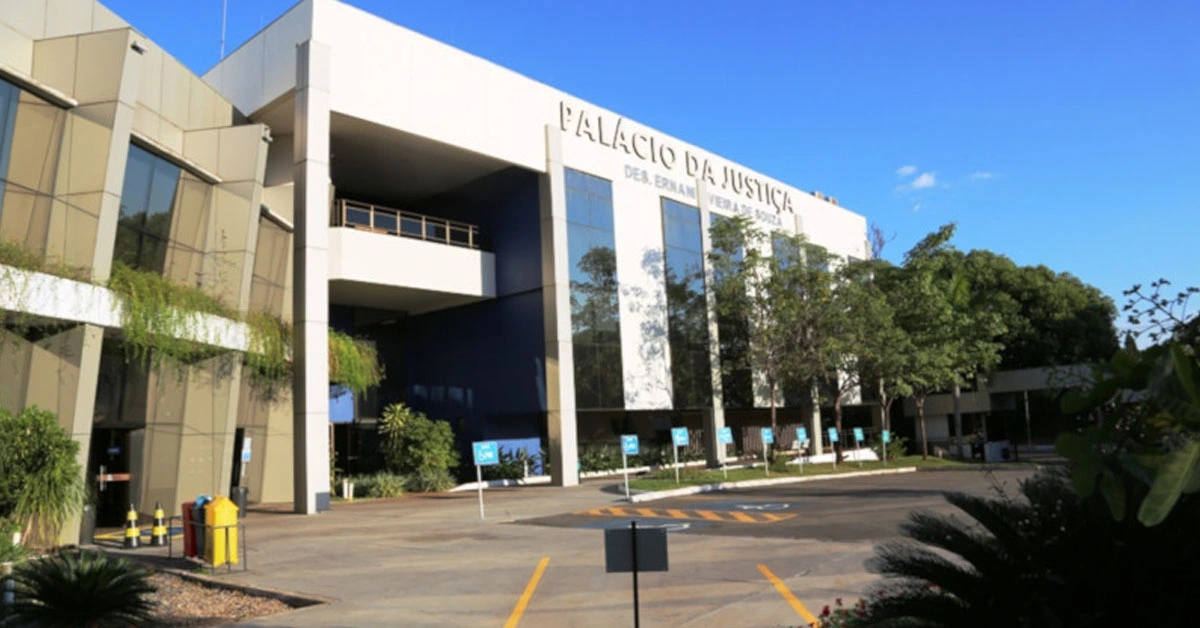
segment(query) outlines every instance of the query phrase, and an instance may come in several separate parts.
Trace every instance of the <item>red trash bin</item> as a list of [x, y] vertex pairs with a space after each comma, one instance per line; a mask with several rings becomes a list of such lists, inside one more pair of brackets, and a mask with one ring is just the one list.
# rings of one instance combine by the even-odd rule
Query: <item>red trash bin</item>
[[182, 503], [182, 521], [184, 537], [184, 556], [190, 558], [196, 557], [198, 555], [195, 532], [192, 514], [195, 501]]

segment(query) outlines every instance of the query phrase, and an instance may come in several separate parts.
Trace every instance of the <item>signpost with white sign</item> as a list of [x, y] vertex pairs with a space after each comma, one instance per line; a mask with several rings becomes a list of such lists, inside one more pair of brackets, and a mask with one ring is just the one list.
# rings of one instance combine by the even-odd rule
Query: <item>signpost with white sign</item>
[[882, 448], [881, 446], [882, 459], [884, 466], [887, 466], [887, 459], [886, 457], [887, 447], [890, 442], [891, 438], [889, 430], [884, 430], [881, 432]]
[[667, 529], [661, 527], [638, 530], [636, 521], [631, 521], [629, 529], [620, 528], [604, 530], [606, 573], [624, 573], [629, 571], [632, 575], [634, 614], [634, 627], [640, 626], [640, 617], [638, 593], [638, 572], [643, 571], [668, 571]]
[[[863, 440], [865, 440], [863, 431], [861, 427], [854, 427], [853, 432], [854, 438], [856, 442], [856, 450], [861, 449], [861, 444]], [[860, 468], [862, 467], [862, 458], [860, 454], [858, 460]]]
[[732, 431], [730, 427], [723, 427], [718, 430], [717, 436], [721, 454], [720, 459], [724, 479], [728, 479], [725, 458], [727, 451], [726, 447], [733, 442]]
[[834, 452], [833, 468], [836, 469], [837, 453], [837, 445], [839, 438], [836, 428], [831, 427], [827, 430], [830, 442]]
[[498, 444], [494, 441], [473, 442], [473, 456], [475, 465], [477, 469], [477, 485], [479, 505], [480, 519], [484, 521], [485, 517], [483, 494], [482, 466], [499, 464], [499, 459]]
[[680, 477], [678, 453], [678, 448], [688, 446], [689, 442], [688, 430], [684, 427], [678, 427], [672, 428], [671, 432], [673, 447], [674, 466], [676, 483], [680, 484]]
[[630, 493], [628, 471], [628, 455], [639, 455], [639, 440], [637, 434], [626, 434], [621, 436], [622, 457], [623, 465], [625, 496], [628, 501], [630, 498]]
[[803, 474], [804, 453], [809, 443], [807, 429], [803, 427], [796, 428], [797, 446], [799, 457], [800, 470]]
[[767, 476], [769, 477], [768, 449], [770, 444], [774, 443], [774, 435], [772, 429], [768, 427], [763, 427], [761, 430], [761, 437], [763, 445], [763, 452], [764, 468]]

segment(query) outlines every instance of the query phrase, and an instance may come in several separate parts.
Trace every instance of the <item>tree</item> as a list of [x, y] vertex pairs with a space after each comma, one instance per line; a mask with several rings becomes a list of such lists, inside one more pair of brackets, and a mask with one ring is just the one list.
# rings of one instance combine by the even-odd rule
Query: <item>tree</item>
[[953, 393], [956, 436], [962, 439], [961, 398], [962, 385], [994, 370], [999, 363], [1004, 345], [997, 340], [1005, 330], [1003, 312], [1009, 309], [1012, 298], [994, 288], [973, 285], [963, 256], [955, 251], [942, 251], [942, 272], [948, 274], [950, 290], [948, 296], [953, 309], [954, 335], [957, 347], [951, 354], [952, 368], [954, 372]]
[[27, 544], [53, 545], [63, 524], [82, 507], [84, 493], [83, 474], [77, 459], [79, 444], [59, 425], [55, 414], [33, 406], [15, 415], [0, 407], [0, 518], [10, 517], [22, 523]]

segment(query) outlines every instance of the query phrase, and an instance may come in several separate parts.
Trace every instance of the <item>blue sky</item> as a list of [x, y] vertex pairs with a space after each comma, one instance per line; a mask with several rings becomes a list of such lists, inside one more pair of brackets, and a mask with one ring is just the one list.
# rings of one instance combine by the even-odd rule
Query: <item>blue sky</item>
[[[847, 0], [822, 2], [725, 0], [568, 2], [545, 0], [402, 2], [391, 0], [352, 0], [356, 5], [807, 190], [823, 190], [895, 236], [884, 255], [895, 260], [920, 237], [947, 221], [959, 222], [958, 248], [989, 248], [1021, 262], [1071, 272], [1123, 302], [1121, 289], [1162, 276], [1180, 284], [1200, 285], [1200, 72], [1200, 4], [1192, 2], [996, 2]], [[221, 1], [108, 0], [108, 6], [198, 72], [219, 60]], [[293, 4], [290, 0], [229, 0], [227, 48], [231, 50]]]

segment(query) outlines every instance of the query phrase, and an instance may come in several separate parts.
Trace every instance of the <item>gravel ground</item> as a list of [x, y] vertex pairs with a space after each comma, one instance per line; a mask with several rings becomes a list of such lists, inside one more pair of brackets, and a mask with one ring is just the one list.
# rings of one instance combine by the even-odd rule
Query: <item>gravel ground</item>
[[278, 613], [290, 610], [290, 606], [276, 599], [251, 595], [243, 592], [212, 587], [165, 573], [156, 573], [151, 578], [151, 583], [159, 590], [150, 597], [158, 606], [155, 625], [177, 627], [217, 626], [250, 618]]

